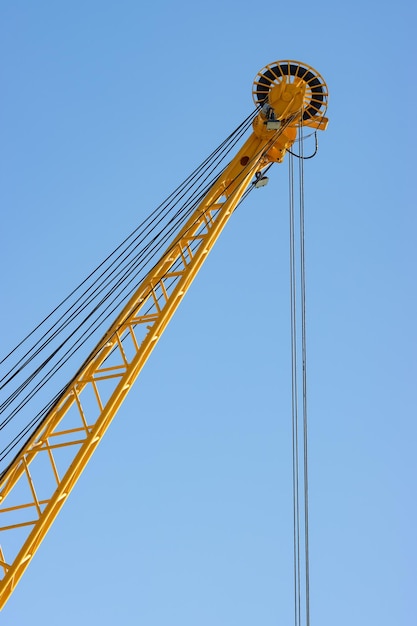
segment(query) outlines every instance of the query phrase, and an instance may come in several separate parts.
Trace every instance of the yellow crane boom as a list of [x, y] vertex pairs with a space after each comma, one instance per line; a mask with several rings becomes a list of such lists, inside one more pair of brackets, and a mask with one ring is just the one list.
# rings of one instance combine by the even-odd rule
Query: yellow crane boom
[[[259, 72], [254, 82], [253, 95], [258, 112], [253, 122], [252, 134], [212, 186], [158, 262], [143, 281], [33, 434], [3, 474], [0, 481], [0, 574], [0, 609], [4, 606], [99, 443], [149, 356], [230, 217], [250, 185], [262, 186], [264, 169], [273, 162], [281, 162], [296, 139], [298, 127], [306, 125], [318, 129], [326, 129], [327, 87], [319, 74], [310, 67], [295, 61], [280, 61], [269, 65]], [[17, 529], [26, 529], [25, 539], [13, 555], [8, 552], [9, 534]], [[64, 468], [57, 461], [58, 451], [66, 448]], [[36, 470], [38, 461], [43, 469], [38, 479]], [[9, 506], [7, 498], [13, 494], [12, 502]], [[50, 477], [45, 479], [45, 465]]]

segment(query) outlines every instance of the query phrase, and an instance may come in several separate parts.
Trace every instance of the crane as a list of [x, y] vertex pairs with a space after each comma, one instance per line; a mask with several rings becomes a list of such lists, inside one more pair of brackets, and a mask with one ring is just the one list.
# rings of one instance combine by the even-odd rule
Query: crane
[[[266, 65], [255, 77], [252, 92], [255, 105], [251, 135], [210, 187], [157, 262], [127, 301], [97, 345], [49, 408], [46, 414], [0, 477], [0, 610], [6, 603], [100, 442], [110, 424], [226, 224], [249, 188], [262, 186], [267, 183], [266, 171], [274, 163], [282, 163], [286, 153], [296, 141], [299, 129], [306, 126], [315, 130], [326, 130], [328, 121], [325, 116], [328, 96], [327, 86], [320, 74], [310, 66], [290, 59]], [[37, 479], [35, 468], [39, 462], [47, 466], [50, 476], [48, 488]], [[16, 547], [9, 538], [14, 529], [25, 529], [24, 541]], [[66, 463], [64, 469], [56, 463], [57, 451], [64, 448], [66, 452]]]

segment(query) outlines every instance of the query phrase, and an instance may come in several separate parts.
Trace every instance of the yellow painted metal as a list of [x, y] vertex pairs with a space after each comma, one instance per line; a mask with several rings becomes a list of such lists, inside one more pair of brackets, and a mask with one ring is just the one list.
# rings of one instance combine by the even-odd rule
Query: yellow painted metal
[[[271, 90], [271, 102], [259, 112], [253, 123], [253, 132], [214, 184], [156, 265], [126, 304], [102, 339], [2, 477], [0, 483], [0, 527], [2, 542], [0, 549], [0, 570], [4, 572], [0, 582], [0, 609], [4, 606], [92, 455], [182, 299], [246, 190], [269, 163], [282, 161], [286, 151], [296, 139], [297, 127], [302, 124], [322, 126], [322, 110], [312, 119], [304, 119], [306, 84], [290, 76], [276, 81]], [[27, 534], [14, 555], [7, 555], [9, 533], [27, 528]], [[280, 123], [270, 130], [267, 122], [271, 111]], [[15, 495], [10, 506], [5, 506], [7, 498]], [[38, 474], [39, 463], [43, 470]], [[45, 465], [49, 476], [46, 480]]]
[[274, 107], [275, 111], [284, 117], [293, 111], [303, 108], [302, 125], [323, 130], [327, 129], [328, 119], [324, 116], [327, 106], [328, 92], [326, 83], [319, 73], [310, 66], [293, 60], [276, 61], [259, 71], [254, 81], [252, 93], [256, 104], [262, 103], [266, 97], [269, 104]]

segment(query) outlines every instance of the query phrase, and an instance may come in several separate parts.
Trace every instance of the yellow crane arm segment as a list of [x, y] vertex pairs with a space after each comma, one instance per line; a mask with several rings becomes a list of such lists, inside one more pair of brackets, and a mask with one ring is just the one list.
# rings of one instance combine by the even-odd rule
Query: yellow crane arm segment
[[[298, 125], [325, 126], [326, 121], [321, 112], [304, 118], [307, 81], [298, 79], [289, 71], [271, 79], [270, 73], [274, 66], [267, 66], [260, 79], [261, 88], [256, 91], [258, 103], [263, 106], [254, 121], [252, 134], [211, 188], [164, 254], [139, 287], [32, 436], [0, 479], [0, 575], [0, 609], [4, 606], [84, 469], [145, 363], [216, 241], [248, 187], [261, 178], [263, 169], [271, 162], [282, 162], [286, 150], [295, 142]], [[17, 529], [26, 531], [24, 541], [13, 556], [8, 556], [8, 536]], [[263, 96], [267, 84], [269, 99]], [[43, 465], [38, 477], [37, 464]], [[8, 504], [7, 497], [12, 495], [12, 504]], [[276, 64], [275, 69], [286, 66]]]

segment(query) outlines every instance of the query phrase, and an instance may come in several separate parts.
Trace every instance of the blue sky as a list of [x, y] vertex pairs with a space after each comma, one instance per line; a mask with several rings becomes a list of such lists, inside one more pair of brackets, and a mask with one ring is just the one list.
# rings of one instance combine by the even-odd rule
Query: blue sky
[[[70, 2], [17, 2], [1, 3], [1, 175], [2, 353], [19, 341], [189, 174], [252, 110], [251, 87], [257, 71], [278, 59], [297, 59], [318, 69], [330, 87], [329, 129], [320, 135], [319, 154], [306, 164], [307, 309], [310, 476], [311, 624], [402, 626], [410, 623], [416, 582], [416, 340], [414, 156], [413, 126], [416, 89], [413, 77], [415, 6], [410, 2], [298, 3], [294, 6], [225, 1], [208, 3]], [[273, 167], [268, 186], [251, 195], [229, 224], [54, 525], [0, 617], [1, 626], [111, 624], [159, 626], [285, 624], [293, 620], [287, 165]]]

